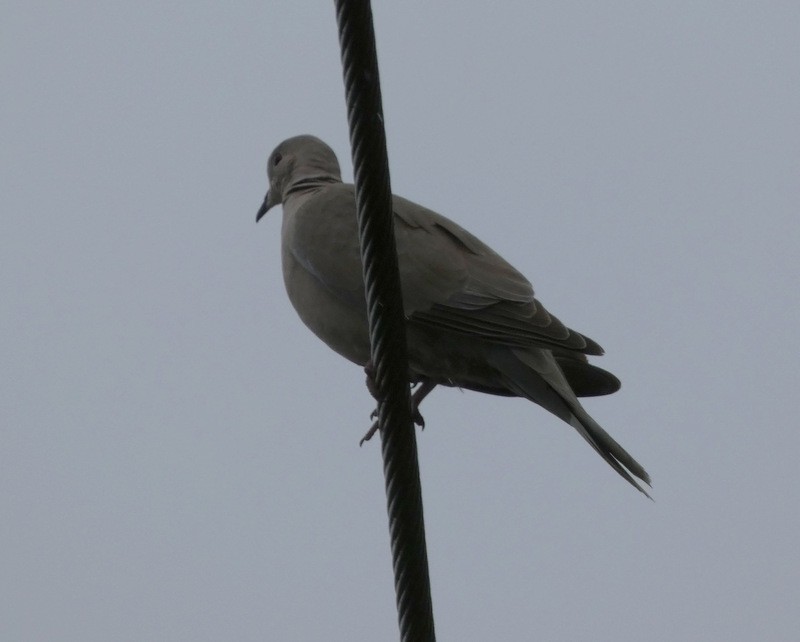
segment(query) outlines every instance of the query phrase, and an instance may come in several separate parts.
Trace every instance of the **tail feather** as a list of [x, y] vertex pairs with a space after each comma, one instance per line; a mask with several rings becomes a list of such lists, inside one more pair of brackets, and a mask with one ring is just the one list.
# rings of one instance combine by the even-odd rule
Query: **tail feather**
[[500, 374], [503, 384], [515, 394], [533, 401], [572, 426], [619, 475], [643, 494], [652, 499], [635, 478], [651, 486], [651, 480], [645, 469], [583, 409], [552, 354], [547, 350], [511, 350], [496, 351], [490, 360]]
[[652, 486], [649, 474], [633, 457], [584, 411], [581, 418], [574, 415], [569, 422], [578, 432], [615, 471], [639, 491], [652, 500], [651, 496], [633, 477], [639, 478], [649, 486]]

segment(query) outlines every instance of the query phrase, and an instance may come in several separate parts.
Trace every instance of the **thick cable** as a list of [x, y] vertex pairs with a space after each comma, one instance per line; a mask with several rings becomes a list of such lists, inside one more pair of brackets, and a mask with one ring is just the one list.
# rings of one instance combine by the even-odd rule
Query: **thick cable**
[[390, 182], [372, 14], [369, 0], [335, 0], [340, 40], [355, 181], [359, 231], [367, 301], [374, 382], [378, 398], [378, 422], [381, 438], [400, 637], [405, 642], [435, 640], [415, 431], [411, 417], [405, 326], [392, 218]]

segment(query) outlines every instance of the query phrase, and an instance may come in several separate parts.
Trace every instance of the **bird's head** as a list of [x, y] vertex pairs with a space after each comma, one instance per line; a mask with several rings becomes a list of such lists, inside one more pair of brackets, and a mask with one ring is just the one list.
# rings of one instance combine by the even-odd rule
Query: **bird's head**
[[282, 204], [291, 192], [322, 183], [341, 182], [341, 175], [338, 161], [332, 149], [320, 139], [310, 135], [301, 135], [285, 140], [276, 147], [270, 155], [267, 164], [267, 174], [269, 181], [269, 188], [256, 217], [257, 222], [275, 205]]

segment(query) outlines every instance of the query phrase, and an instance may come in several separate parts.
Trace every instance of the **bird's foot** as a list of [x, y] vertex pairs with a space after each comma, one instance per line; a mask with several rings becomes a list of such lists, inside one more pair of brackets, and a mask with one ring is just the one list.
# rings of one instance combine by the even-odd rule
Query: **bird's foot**
[[[424, 431], [425, 425], [425, 421], [418, 408], [413, 408], [413, 400], [412, 405], [411, 414], [413, 423]], [[370, 429], [361, 439], [358, 446], [362, 446], [364, 442], [369, 441], [377, 431], [379, 427], [378, 421], [374, 421]], [[374, 420], [378, 415], [378, 410], [377, 408], [370, 413], [370, 418]]]
[[[415, 406], [412, 399], [411, 417], [414, 424], [418, 426], [424, 430], [425, 426], [425, 422], [424, 418], [421, 414], [418, 407]], [[380, 413], [377, 407], [370, 414], [370, 419], [376, 419]], [[370, 436], [371, 436], [372, 432], [369, 432]], [[365, 439], [368, 440], [369, 438]]]
[[[424, 430], [425, 426], [425, 421], [419, 409], [422, 400], [432, 391], [436, 384], [424, 379], [422, 381], [412, 384], [412, 388], [420, 384], [411, 396], [411, 417], [414, 424]], [[365, 441], [369, 441], [378, 429], [378, 422], [375, 420], [372, 426], [359, 442], [360, 447]], [[368, 389], [370, 386], [370, 382], [371, 376], [367, 365], [364, 370], [367, 371]], [[378, 415], [377, 407], [370, 415], [370, 419], [375, 419]], [[376, 396], [372, 389], [369, 391]], [[374, 378], [371, 383], [374, 385]]]

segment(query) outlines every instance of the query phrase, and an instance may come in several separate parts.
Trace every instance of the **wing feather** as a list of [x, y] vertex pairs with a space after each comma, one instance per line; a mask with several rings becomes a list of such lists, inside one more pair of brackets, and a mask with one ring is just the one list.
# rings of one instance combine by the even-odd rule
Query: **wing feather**
[[592, 340], [566, 327], [536, 299], [530, 282], [491, 248], [452, 221], [430, 210], [396, 196], [394, 200], [395, 226], [405, 308], [409, 321], [479, 337], [490, 342], [517, 347], [533, 346], [568, 349], [587, 354], [602, 354], [602, 348]]

